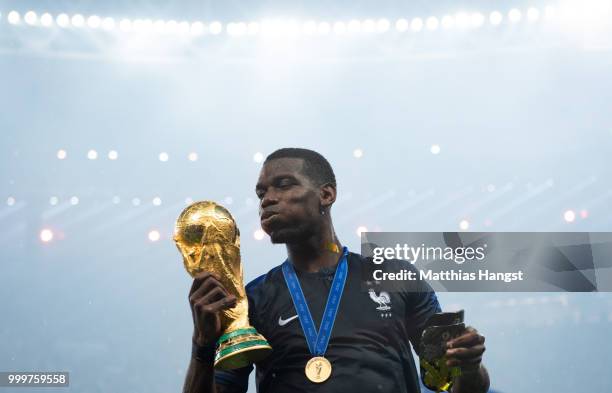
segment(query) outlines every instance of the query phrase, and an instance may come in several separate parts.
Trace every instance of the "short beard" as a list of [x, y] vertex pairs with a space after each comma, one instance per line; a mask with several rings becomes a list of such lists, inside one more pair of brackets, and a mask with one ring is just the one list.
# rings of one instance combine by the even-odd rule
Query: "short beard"
[[281, 228], [272, 232], [270, 236], [271, 242], [274, 244], [286, 244], [297, 243], [297, 244], [305, 242], [313, 236], [317, 231], [315, 227], [306, 223], [302, 223], [301, 225], [292, 226]]

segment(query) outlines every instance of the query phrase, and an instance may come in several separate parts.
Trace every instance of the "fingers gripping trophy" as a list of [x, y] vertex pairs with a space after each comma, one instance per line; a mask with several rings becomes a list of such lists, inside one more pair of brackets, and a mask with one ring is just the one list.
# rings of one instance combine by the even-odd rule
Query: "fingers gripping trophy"
[[221, 311], [220, 319], [223, 332], [217, 342], [214, 366], [223, 369], [232, 369], [246, 366], [266, 357], [272, 349], [266, 339], [249, 324], [248, 315], [248, 304], [243, 279], [243, 273], [240, 255], [240, 244], [239, 231], [233, 218], [227, 209], [213, 201], [200, 201], [192, 204], [183, 210], [176, 222], [174, 230], [174, 240], [183, 257], [184, 266], [189, 274], [193, 277], [204, 271], [215, 273], [226, 290], [237, 299], [235, 306]]

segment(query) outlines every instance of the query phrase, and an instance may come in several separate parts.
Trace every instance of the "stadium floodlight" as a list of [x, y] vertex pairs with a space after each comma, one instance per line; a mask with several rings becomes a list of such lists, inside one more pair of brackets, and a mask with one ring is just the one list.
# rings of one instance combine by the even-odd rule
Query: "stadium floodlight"
[[400, 32], [404, 32], [408, 30], [409, 26], [409, 22], [405, 18], [401, 18], [397, 20], [395, 26], [397, 31]]
[[522, 16], [521, 11], [515, 8], [509, 11], [508, 16], [509, 20], [513, 23], [517, 23], [521, 20]]
[[442, 17], [441, 24], [444, 29], [450, 29], [454, 27], [455, 23], [454, 18], [450, 15], [446, 15]]
[[353, 19], [348, 22], [347, 29], [349, 33], [357, 33], [361, 32], [361, 23], [359, 20]]
[[49, 27], [53, 25], [53, 19], [52, 15], [48, 13], [45, 13], [41, 15], [40, 20], [41, 25], [45, 27]]
[[216, 35], [220, 34], [223, 30], [223, 25], [218, 21], [212, 21], [209, 26], [209, 30], [211, 34]]
[[432, 31], [437, 29], [439, 25], [439, 19], [433, 16], [429, 16], [426, 21], [426, 25], [427, 29]]
[[100, 27], [101, 25], [101, 19], [99, 16], [95, 15], [92, 15], [87, 18], [87, 24], [89, 28], [96, 29]]
[[24, 20], [26, 24], [31, 25], [36, 25], [38, 21], [38, 17], [36, 13], [33, 11], [29, 11], [24, 14]]
[[71, 23], [73, 27], [83, 27], [85, 23], [85, 19], [83, 15], [79, 14], [76, 14], [71, 17]]
[[107, 17], [103, 19], [101, 25], [103, 29], [109, 31], [114, 29], [115, 27], [115, 23], [114, 19], [110, 17]]
[[540, 15], [540, 11], [536, 8], [534, 7], [532, 7], [528, 9], [527, 14], [527, 18], [529, 22], [535, 22], [539, 19]]
[[378, 20], [376, 24], [376, 28], [379, 33], [383, 33], [388, 31], [390, 27], [390, 23], [388, 19], [384, 18], [382, 18]]
[[7, 19], [9, 23], [15, 25], [20, 23], [21, 17], [18, 11], [10, 11], [7, 16]]
[[494, 11], [490, 14], [489, 18], [491, 25], [497, 26], [500, 25], [503, 19], [503, 15], [498, 11]]
[[318, 34], [322, 35], [326, 35], [330, 33], [331, 31], [331, 26], [329, 22], [320, 22], [317, 27], [317, 30]]

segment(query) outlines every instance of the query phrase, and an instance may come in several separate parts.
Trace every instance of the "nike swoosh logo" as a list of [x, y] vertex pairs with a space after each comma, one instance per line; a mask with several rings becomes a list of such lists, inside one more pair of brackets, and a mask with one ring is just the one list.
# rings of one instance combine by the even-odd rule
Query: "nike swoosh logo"
[[279, 316], [278, 323], [279, 326], [284, 326], [293, 320], [299, 317], [297, 316], [299, 315], [295, 315], [286, 319], [282, 319], [282, 318], [283, 317]]

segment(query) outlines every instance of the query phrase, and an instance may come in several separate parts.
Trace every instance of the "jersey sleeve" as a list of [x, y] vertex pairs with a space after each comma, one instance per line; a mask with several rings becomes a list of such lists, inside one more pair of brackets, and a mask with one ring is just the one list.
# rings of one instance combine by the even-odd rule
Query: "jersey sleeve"
[[441, 308], [434, 290], [426, 281], [420, 280], [418, 284], [420, 287], [418, 291], [409, 293], [406, 312], [407, 318], [409, 339], [415, 352], [420, 355], [420, 339], [426, 323], [431, 316], [436, 313], [441, 312]]
[[250, 365], [242, 368], [231, 370], [219, 370], [215, 369], [214, 376], [216, 384], [224, 387], [224, 392], [239, 393], [247, 393], [249, 376], [254, 367]]

